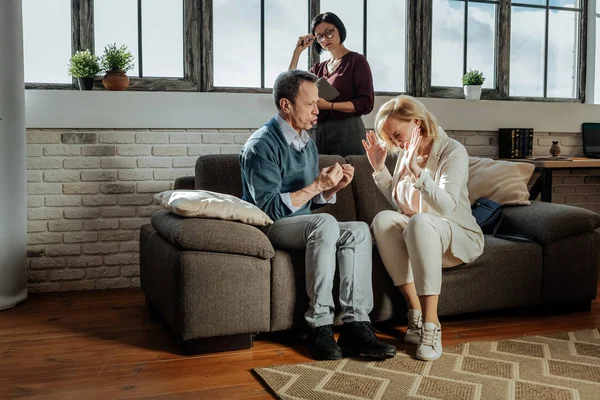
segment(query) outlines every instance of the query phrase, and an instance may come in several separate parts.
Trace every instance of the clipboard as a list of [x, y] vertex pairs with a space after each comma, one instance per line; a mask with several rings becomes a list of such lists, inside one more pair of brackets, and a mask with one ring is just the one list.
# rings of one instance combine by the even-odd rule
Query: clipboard
[[319, 78], [316, 83], [318, 89], [318, 93], [319, 97], [324, 99], [328, 101], [331, 101], [341, 94], [324, 78]]

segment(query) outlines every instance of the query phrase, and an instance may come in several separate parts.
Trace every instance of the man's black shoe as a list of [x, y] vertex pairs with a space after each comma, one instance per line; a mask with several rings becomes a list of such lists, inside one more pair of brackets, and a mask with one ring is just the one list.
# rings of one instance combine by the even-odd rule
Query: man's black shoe
[[392, 345], [379, 341], [375, 334], [375, 330], [369, 322], [352, 322], [348, 323], [344, 323], [338, 340], [338, 344], [342, 349], [344, 356], [358, 355], [363, 354], [371, 358], [382, 359], [390, 358], [396, 356], [396, 348]]
[[314, 328], [308, 335], [308, 339], [314, 358], [322, 360], [337, 360], [342, 358], [342, 351], [336, 342], [333, 336], [333, 325], [325, 325]]

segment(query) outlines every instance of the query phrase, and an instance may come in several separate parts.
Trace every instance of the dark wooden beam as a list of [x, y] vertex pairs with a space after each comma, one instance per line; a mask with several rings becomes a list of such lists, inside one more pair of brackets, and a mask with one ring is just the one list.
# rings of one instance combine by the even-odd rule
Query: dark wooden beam
[[[311, 22], [313, 18], [320, 14], [320, 0], [309, 0], [309, 19], [308, 23], [307, 32], [310, 32], [310, 28]], [[316, 43], [309, 47], [309, 51], [308, 55], [309, 59], [308, 62], [311, 67], [315, 64], [320, 63], [320, 56], [316, 49], [317, 49], [318, 43]]]
[[200, 1], [200, 16], [199, 20], [201, 24], [200, 34], [201, 46], [201, 58], [198, 60], [201, 64], [201, 91], [208, 91], [212, 89], [214, 85], [214, 75], [213, 71], [214, 67], [213, 60], [213, 7], [212, 0], [194, 0], [196, 1]]
[[184, 0], [184, 77], [200, 91], [202, 83], [202, 47], [201, 34], [202, 12], [202, 6], [200, 0]]
[[420, 25], [418, 15], [418, 7], [417, 9], [418, 0], [409, 0], [407, 10], [408, 17], [407, 22], [406, 56], [407, 60], [406, 64], [405, 79], [406, 84], [405, 89], [406, 93], [413, 96], [418, 96], [417, 91], [418, 82], [420, 82], [420, 71], [418, 57], [421, 53], [419, 42], [420, 42]]
[[418, 46], [420, 52], [417, 56], [417, 67], [420, 71], [420, 81], [416, 82], [416, 95], [420, 97], [427, 96], [431, 88], [431, 75], [432, 67], [431, 63], [432, 57], [432, 1], [428, 0], [419, 0], [420, 10], [417, 25], [420, 21], [420, 28], [419, 26], [420, 36]]
[[72, 0], [72, 52], [73, 54], [78, 51], [89, 49], [92, 53], [95, 53], [94, 32], [94, 0]]
[[[578, 93], [578, 98], [584, 104], [586, 100], [586, 88], [587, 80], [586, 76], [587, 60], [587, 22], [588, 4], [589, 0], [581, 0], [581, 5], [582, 9], [581, 16], [581, 25], [579, 39], [580, 44], [579, 49], [580, 54], [579, 57], [579, 66]], [[595, 29], [599, 29], [598, 25]], [[598, 13], [600, 10], [596, 10]]]
[[510, 0], [501, 0], [498, 6], [497, 21], [497, 34], [496, 38], [497, 48], [496, 77], [496, 89], [501, 99], [507, 99], [509, 95], [510, 81], [510, 53], [511, 15], [511, 7]]

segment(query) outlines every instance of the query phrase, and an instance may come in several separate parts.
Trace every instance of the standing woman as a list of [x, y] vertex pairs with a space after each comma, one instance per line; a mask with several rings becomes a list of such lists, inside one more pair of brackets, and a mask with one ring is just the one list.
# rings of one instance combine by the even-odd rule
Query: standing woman
[[365, 138], [366, 131], [361, 116], [369, 113], [373, 108], [374, 99], [373, 80], [369, 64], [364, 56], [346, 48], [343, 43], [346, 37], [346, 29], [339, 17], [330, 12], [317, 15], [311, 22], [311, 34], [300, 37], [295, 47], [289, 69], [297, 69], [299, 55], [307, 48], [316, 41], [315, 45], [319, 54], [325, 49], [330, 52], [330, 59], [313, 66], [309, 71], [320, 77], [327, 80], [340, 94], [330, 102], [320, 97], [317, 105], [319, 110], [316, 138], [316, 143], [320, 154], [335, 154], [343, 156], [350, 155], [365, 154], [361, 141]]
[[[469, 159], [466, 150], [462, 144], [448, 136], [421, 102], [409, 96], [401, 95], [383, 104], [376, 116], [375, 125], [380, 141], [371, 130], [364, 144], [368, 158], [374, 170], [373, 176], [377, 186], [395, 209], [383, 211], [377, 214], [372, 223], [373, 234], [383, 262], [394, 283], [402, 293], [408, 306], [408, 329], [404, 338], [407, 343], [419, 344], [416, 357], [422, 360], [436, 360], [442, 355], [441, 328], [437, 312], [442, 280], [442, 268], [448, 268], [471, 262], [482, 254], [484, 246], [484, 236], [471, 211], [467, 188]], [[392, 176], [385, 166], [387, 148], [404, 150], [399, 158]]]

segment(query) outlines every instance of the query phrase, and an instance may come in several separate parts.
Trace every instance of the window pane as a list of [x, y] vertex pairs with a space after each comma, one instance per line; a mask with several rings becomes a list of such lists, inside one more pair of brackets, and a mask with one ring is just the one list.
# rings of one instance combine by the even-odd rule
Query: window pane
[[[260, 87], [261, 83], [260, 13], [260, 0], [213, 0], [213, 46], [214, 86], [239, 87]], [[291, 50], [284, 52], [291, 57]]]
[[367, 12], [367, 56], [372, 71], [375, 91], [405, 92], [406, 56], [406, 39], [407, 35], [406, 22], [406, 0], [380, 0], [376, 2], [369, 2]]
[[102, 56], [104, 49], [106, 45], [116, 43], [118, 47], [125, 44], [134, 57], [135, 67], [127, 73], [130, 76], [139, 76], [138, 64], [139, 60], [138, 55], [138, 45], [137, 0], [103, 0], [94, 2], [95, 51], [98, 56]]
[[549, 0], [549, 5], [551, 6], [555, 6], [569, 8], [577, 8], [581, 7], [581, 5], [580, 0]]
[[[288, 69], [294, 47], [299, 37], [308, 33], [308, 3], [295, 1], [283, 0], [265, 0], [265, 86], [271, 88], [277, 76]], [[310, 47], [301, 53], [298, 64], [298, 68], [308, 70], [308, 55]]]
[[518, 4], [539, 5], [547, 6], [547, 0], [512, 0], [512, 1], [513, 6], [515, 3]]
[[68, 65], [71, 54], [71, 0], [64, 0], [48, 2], [47, 0], [23, 0], [22, 4], [23, 18], [24, 62], [24, 77], [26, 82], [39, 83], [71, 83], [72, 79], [68, 74]]
[[578, 12], [551, 10], [549, 16], [548, 71], [548, 80], [547, 97], [577, 98], [577, 90], [578, 65], [579, 53], [578, 49], [579, 25], [579, 21], [580, 13]]
[[476, 3], [469, 2], [468, 9], [467, 58], [467, 69], [479, 70], [484, 73], [485, 79], [483, 86], [485, 88], [495, 88], [495, 59], [496, 5]]
[[171, 0], [168, 7], [164, 6], [164, 0], [142, 0], [142, 55], [143, 76], [162, 77], [183, 77], [183, 0], [175, 1]]
[[[363, 31], [364, 14], [363, 9], [363, 0], [321, 0], [320, 5], [321, 12], [332, 12], [338, 16], [342, 21], [346, 29], [347, 35], [344, 44], [348, 49], [362, 54], [364, 38]], [[325, 51], [321, 57], [321, 62], [329, 58], [330, 54]]]
[[432, 86], [446, 86], [457, 87], [462, 86], [464, 43], [464, 23], [465, 3], [446, 0], [433, 0], [432, 52], [432, 77], [431, 82]]
[[545, 14], [545, 9], [538, 9], [518, 7], [512, 6], [510, 58], [510, 96], [520, 96], [543, 97], [544, 70]]

